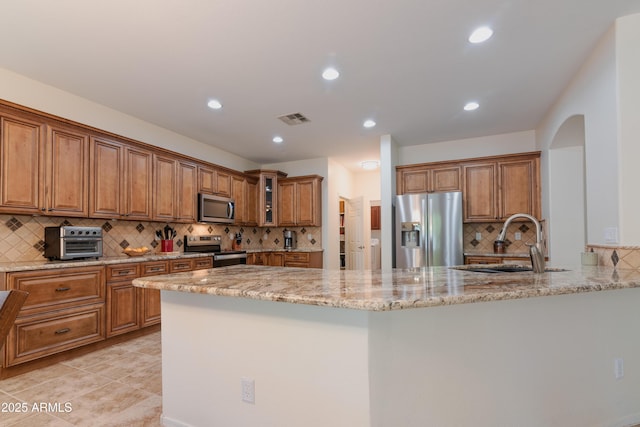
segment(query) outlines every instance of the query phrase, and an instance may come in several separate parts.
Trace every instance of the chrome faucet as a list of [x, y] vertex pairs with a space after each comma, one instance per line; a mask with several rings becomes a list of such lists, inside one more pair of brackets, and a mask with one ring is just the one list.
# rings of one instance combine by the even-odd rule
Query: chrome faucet
[[497, 238], [497, 241], [504, 241], [506, 234], [508, 225], [516, 218], [527, 218], [535, 224], [536, 228], [536, 243], [529, 245], [529, 251], [532, 267], [534, 273], [545, 273], [545, 263], [544, 252], [542, 246], [543, 239], [542, 236], [542, 231], [540, 222], [534, 217], [530, 215], [522, 213], [517, 213], [510, 216], [505, 222], [502, 229]]

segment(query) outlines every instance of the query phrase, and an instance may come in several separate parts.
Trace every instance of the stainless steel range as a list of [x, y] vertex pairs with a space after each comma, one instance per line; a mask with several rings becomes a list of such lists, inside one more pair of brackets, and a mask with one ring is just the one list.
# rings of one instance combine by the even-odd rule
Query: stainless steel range
[[222, 251], [221, 246], [222, 237], [219, 235], [206, 234], [202, 235], [184, 236], [184, 252], [209, 253], [213, 253], [213, 268], [242, 264], [246, 264], [247, 260], [247, 255], [246, 251]]

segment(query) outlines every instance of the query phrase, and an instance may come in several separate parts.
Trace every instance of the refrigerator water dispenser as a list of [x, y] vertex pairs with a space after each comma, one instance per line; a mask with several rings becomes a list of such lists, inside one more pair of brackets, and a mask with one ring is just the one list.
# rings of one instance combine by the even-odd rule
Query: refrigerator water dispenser
[[401, 222], [401, 246], [407, 248], [416, 248], [420, 246], [420, 232], [421, 224], [418, 222]]

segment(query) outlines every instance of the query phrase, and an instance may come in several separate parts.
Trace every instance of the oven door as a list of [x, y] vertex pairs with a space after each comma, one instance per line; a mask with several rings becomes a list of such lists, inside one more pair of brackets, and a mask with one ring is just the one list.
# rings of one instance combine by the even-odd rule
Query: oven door
[[87, 258], [92, 257], [101, 257], [103, 253], [102, 239], [88, 238], [76, 238], [66, 237], [61, 239], [61, 259]]
[[227, 266], [243, 264], [247, 264], [247, 256], [246, 252], [238, 252], [236, 253], [220, 253], [214, 254], [213, 259], [213, 268], [223, 267]]

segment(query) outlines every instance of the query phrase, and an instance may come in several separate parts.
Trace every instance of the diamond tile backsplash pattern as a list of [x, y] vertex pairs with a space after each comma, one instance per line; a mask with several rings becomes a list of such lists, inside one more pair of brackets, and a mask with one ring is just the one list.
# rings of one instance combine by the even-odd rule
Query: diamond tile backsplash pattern
[[621, 269], [640, 269], [640, 246], [616, 246], [594, 245], [586, 245], [585, 250], [587, 253], [592, 251], [598, 254], [598, 266], [614, 267]]
[[[463, 239], [464, 249], [465, 252], [487, 253], [493, 253], [493, 244], [502, 229], [503, 223], [467, 223], [463, 225], [463, 231], [464, 235]], [[519, 222], [512, 222], [508, 227], [505, 241], [506, 253], [528, 253], [529, 250], [526, 244], [532, 244], [536, 242], [536, 231], [534, 226]], [[543, 234], [543, 238], [546, 242], [546, 230], [544, 219], [541, 223]], [[515, 240], [515, 232], [521, 233], [521, 240]], [[481, 239], [477, 241], [476, 234], [480, 233]]]
[[[43, 259], [43, 249], [44, 227], [67, 225], [103, 227], [103, 254], [107, 257], [123, 256], [122, 249], [129, 246], [136, 247], [145, 246], [155, 248], [160, 247], [155, 240], [155, 230], [164, 227], [165, 223], [157, 222], [123, 221], [109, 221], [94, 219], [15, 215], [0, 215], [0, 262], [34, 261]], [[267, 250], [282, 249], [281, 238], [284, 228], [273, 227], [267, 228], [253, 227], [248, 229], [238, 226], [207, 224], [171, 224], [177, 231], [174, 248], [177, 252], [183, 250], [182, 240], [185, 235], [205, 234], [210, 233], [223, 235], [222, 246], [223, 250], [230, 250], [235, 233], [242, 233], [241, 249], [252, 250]], [[322, 249], [321, 227], [290, 228], [297, 232], [298, 249]]]

